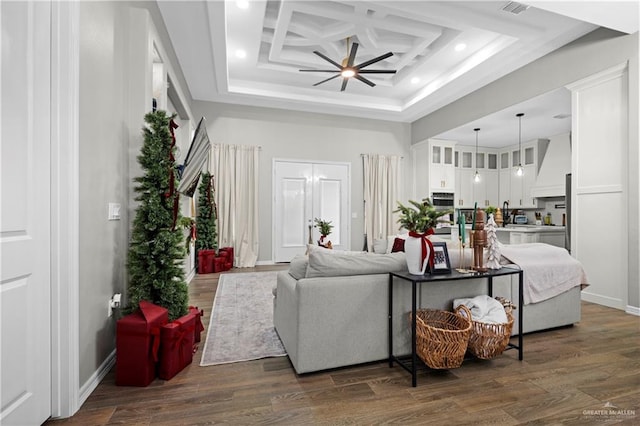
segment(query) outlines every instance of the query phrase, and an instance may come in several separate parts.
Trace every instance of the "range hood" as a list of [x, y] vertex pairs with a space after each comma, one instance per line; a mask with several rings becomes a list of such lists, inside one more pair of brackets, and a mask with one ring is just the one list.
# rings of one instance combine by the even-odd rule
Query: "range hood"
[[565, 182], [565, 178], [566, 174], [571, 173], [571, 140], [570, 133], [566, 133], [551, 137], [545, 154], [540, 166], [535, 184], [531, 189], [531, 195], [535, 198], [561, 197], [566, 195]]

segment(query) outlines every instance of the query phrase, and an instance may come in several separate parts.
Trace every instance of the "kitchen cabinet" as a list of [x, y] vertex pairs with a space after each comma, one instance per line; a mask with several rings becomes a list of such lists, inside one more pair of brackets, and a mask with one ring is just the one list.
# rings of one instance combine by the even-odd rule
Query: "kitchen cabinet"
[[473, 194], [474, 204], [476, 201], [479, 207], [485, 207], [492, 206], [497, 207], [499, 203], [499, 173], [497, 167], [497, 154], [492, 152], [485, 152], [477, 154], [478, 160], [477, 165], [474, 169], [474, 176], [476, 169], [479, 173], [480, 177], [480, 182], [474, 182], [473, 188], [474, 188]]
[[565, 227], [522, 225], [509, 225], [507, 228], [496, 228], [498, 240], [505, 244], [544, 243], [560, 247], [564, 247], [564, 237]]
[[[476, 202], [479, 207], [498, 206], [499, 202], [499, 157], [497, 151], [488, 148], [484, 148], [476, 153], [475, 147], [467, 146], [456, 147], [454, 163], [456, 174], [456, 181], [455, 192], [456, 196], [455, 208], [473, 208]], [[478, 171], [480, 178], [480, 182], [475, 182], [475, 172]]]
[[454, 152], [455, 142], [440, 140], [429, 140], [430, 160], [429, 183], [430, 181], [430, 192], [455, 192], [455, 179]]
[[501, 151], [499, 154], [499, 184], [498, 207], [502, 207], [503, 202], [510, 200], [511, 192], [511, 178], [510, 155], [510, 151]]
[[474, 208], [474, 175], [475, 171], [471, 169], [460, 168], [456, 170], [455, 208]]
[[[511, 146], [500, 152], [500, 192], [499, 197], [501, 202], [508, 201], [510, 208], [540, 208], [539, 200], [533, 197], [531, 190], [536, 182], [539, 160], [538, 156], [545, 150], [548, 143], [547, 139], [539, 139], [522, 144], [521, 151], [517, 145]], [[523, 168], [523, 175], [519, 177], [516, 173], [516, 168], [521, 164]], [[505, 167], [507, 163], [511, 166], [509, 168]]]

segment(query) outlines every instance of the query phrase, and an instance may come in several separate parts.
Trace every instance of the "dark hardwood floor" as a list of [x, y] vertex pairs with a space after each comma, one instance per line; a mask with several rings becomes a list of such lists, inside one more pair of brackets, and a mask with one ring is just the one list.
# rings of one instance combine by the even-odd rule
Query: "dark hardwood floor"
[[[390, 423], [395, 424], [538, 424], [543, 425], [640, 424], [640, 318], [614, 309], [583, 302], [582, 321], [572, 327], [525, 335], [524, 361], [517, 361], [517, 351], [508, 351], [498, 358], [488, 361], [469, 359], [460, 368], [448, 371], [424, 371], [419, 374], [417, 388], [411, 388], [410, 375], [398, 367], [390, 368], [383, 362], [297, 376], [286, 357], [274, 358], [218, 366], [200, 367], [200, 350], [195, 354], [193, 363], [170, 381], [155, 380], [148, 388], [115, 387], [114, 370], [110, 372], [73, 418], [46, 422], [51, 425], [66, 424], [96, 425], [119, 424], [135, 425], [252, 424], [300, 424], [350, 425]], [[206, 328], [219, 274], [197, 276], [190, 285], [191, 303], [205, 309], [204, 323]], [[244, 272], [280, 269], [284, 266], [234, 270]]]

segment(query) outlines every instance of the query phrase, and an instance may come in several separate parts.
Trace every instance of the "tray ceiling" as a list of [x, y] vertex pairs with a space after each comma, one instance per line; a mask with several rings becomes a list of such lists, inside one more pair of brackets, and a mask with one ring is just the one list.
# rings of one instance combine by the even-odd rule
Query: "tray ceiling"
[[[504, 10], [509, 1], [450, 2], [418, 1], [267, 1], [194, 1], [184, 2], [162, 1], [158, 4], [193, 99], [200, 100], [272, 107], [411, 122], [475, 90], [595, 29], [596, 25], [537, 7], [520, 8], [517, 12]], [[347, 54], [347, 37], [359, 44], [357, 64], [391, 51], [394, 56], [372, 65], [370, 69], [396, 69], [397, 74], [366, 74], [377, 85], [372, 88], [358, 81], [350, 81], [345, 92], [340, 92], [341, 77], [315, 87], [316, 83], [330, 76], [325, 73], [301, 73], [299, 69], [327, 69], [332, 67], [312, 52], [317, 50], [339, 63]]]

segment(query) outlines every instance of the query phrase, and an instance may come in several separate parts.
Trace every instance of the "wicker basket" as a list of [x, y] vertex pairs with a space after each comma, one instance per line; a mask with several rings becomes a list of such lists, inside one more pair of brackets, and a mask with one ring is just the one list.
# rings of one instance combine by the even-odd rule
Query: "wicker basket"
[[416, 316], [416, 352], [426, 365], [433, 369], [447, 369], [459, 367], [462, 363], [466, 351], [471, 328], [471, 314], [465, 305], [468, 315], [465, 319], [462, 315], [442, 310], [426, 309], [418, 310]]
[[[469, 337], [468, 350], [476, 357], [482, 359], [491, 359], [501, 355], [506, 348], [509, 342], [514, 321], [511, 307], [507, 306], [505, 309], [508, 321], [507, 323], [485, 323], [472, 320], [471, 332]], [[461, 307], [467, 307], [461, 304], [456, 310], [458, 314]]]

